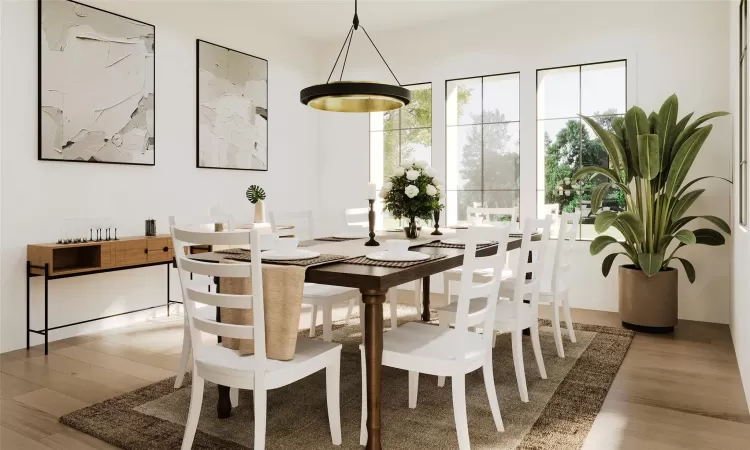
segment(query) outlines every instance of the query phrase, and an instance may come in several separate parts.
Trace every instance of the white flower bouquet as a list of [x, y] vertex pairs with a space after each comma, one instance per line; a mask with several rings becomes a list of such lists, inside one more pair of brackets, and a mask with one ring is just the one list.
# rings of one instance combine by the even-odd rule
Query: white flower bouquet
[[435, 176], [436, 172], [424, 161], [418, 161], [404, 164], [396, 169], [393, 175], [387, 179], [382, 188], [380, 194], [384, 201], [384, 209], [390, 212], [396, 219], [408, 218], [410, 223], [405, 229], [408, 238], [413, 239], [418, 236], [418, 230], [416, 224], [416, 217], [425, 220], [432, 220], [434, 212], [439, 211], [444, 207], [439, 203], [443, 195], [441, 185]]

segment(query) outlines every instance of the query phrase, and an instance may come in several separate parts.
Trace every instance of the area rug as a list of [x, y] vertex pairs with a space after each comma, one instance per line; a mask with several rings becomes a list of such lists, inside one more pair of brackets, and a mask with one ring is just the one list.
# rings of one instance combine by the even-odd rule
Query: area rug
[[[524, 336], [524, 355], [530, 402], [522, 403], [519, 396], [512, 359], [510, 336], [499, 336], [494, 353], [494, 375], [505, 431], [501, 433], [495, 430], [480, 369], [466, 377], [466, 390], [469, 430], [472, 449], [579, 450], [596, 417], [633, 338], [633, 333], [627, 330], [587, 325], [575, 325], [578, 343], [572, 344], [563, 329], [566, 358], [557, 357], [551, 326], [548, 321], [540, 321], [542, 346], [548, 379], [542, 380], [538, 373], [529, 338]], [[267, 436], [266, 447], [270, 449], [359, 449], [361, 385], [360, 358], [357, 346], [362, 339], [357, 321], [341, 322], [335, 325], [334, 340], [344, 344], [341, 365], [341, 414], [343, 445], [339, 448], [332, 445], [328, 427], [324, 370], [294, 384], [268, 392]], [[190, 399], [189, 375], [183, 387], [175, 391], [171, 378], [63, 416], [61, 423], [127, 450], [164, 450], [180, 448]], [[436, 376], [420, 375], [417, 409], [408, 409], [408, 377], [406, 371], [382, 368], [382, 445], [389, 449], [456, 449], [457, 445], [449, 377], [444, 388], [438, 387]], [[194, 449], [252, 449], [253, 433], [252, 391], [241, 391], [239, 405], [228, 420], [216, 418], [217, 387], [207, 382]], [[413, 313], [399, 318], [399, 323], [418, 319]]]

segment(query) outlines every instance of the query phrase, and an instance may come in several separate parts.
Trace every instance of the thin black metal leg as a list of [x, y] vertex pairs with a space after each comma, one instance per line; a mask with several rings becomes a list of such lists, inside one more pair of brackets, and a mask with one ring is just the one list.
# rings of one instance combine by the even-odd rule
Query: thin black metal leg
[[31, 269], [31, 265], [30, 261], [27, 261], [26, 270], [26, 322], [27, 328], [26, 332], [27, 342], [26, 348], [29, 349], [30, 347], [30, 287]]
[[167, 269], [167, 299], [166, 303], [167, 309], [167, 314], [169, 318], [170, 314], [170, 282], [171, 262], [166, 265]]
[[45, 331], [44, 336], [44, 341], [45, 355], [48, 355], [48, 332], [49, 334], [48, 325], [48, 291], [49, 269], [49, 264], [45, 262], [44, 271], [44, 327]]

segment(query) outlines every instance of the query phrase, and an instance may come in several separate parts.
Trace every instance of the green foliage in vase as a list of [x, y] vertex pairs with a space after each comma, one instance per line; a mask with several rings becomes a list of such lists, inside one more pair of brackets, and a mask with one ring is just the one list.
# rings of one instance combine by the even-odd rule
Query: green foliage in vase
[[253, 204], [255, 204], [261, 201], [266, 199], [266, 194], [263, 188], [257, 185], [250, 185], [246, 192], [246, 196], [249, 201]]
[[[725, 233], [730, 234], [729, 225], [721, 218], [709, 215], [696, 216], [688, 215], [688, 210], [705, 189], [688, 190], [696, 183], [707, 178], [724, 178], [711, 176], [702, 176], [686, 182], [687, 175], [697, 155], [712, 129], [712, 125], [700, 126], [709, 120], [729, 113], [715, 112], [704, 115], [690, 123], [693, 112], [678, 120], [678, 97], [672, 94], [664, 103], [659, 110], [648, 115], [639, 107], [632, 107], [624, 116], [613, 119], [611, 125], [612, 131], [607, 130], [593, 118], [582, 116], [583, 120], [592, 128], [605, 146], [609, 160], [609, 167], [582, 167], [573, 177], [574, 181], [591, 175], [606, 179], [591, 191], [591, 212], [596, 215], [594, 226], [599, 236], [592, 241], [589, 252], [594, 256], [612, 244], [619, 245], [623, 251], [610, 254], [603, 260], [602, 273], [607, 276], [617, 255], [625, 255], [634, 266], [650, 277], [667, 268], [673, 260], [681, 263], [690, 282], [694, 282], [696, 274], [691, 262], [675, 255], [683, 247], [696, 244], [719, 246], [725, 243], [724, 235], [712, 228], [685, 229], [686, 225], [695, 221], [706, 221]], [[625, 198], [626, 210], [622, 212], [600, 211], [604, 197], [613, 190], [619, 190]], [[626, 238], [622, 241], [604, 234], [612, 226]]]
[[394, 173], [383, 186], [380, 194], [384, 202], [384, 210], [390, 211], [393, 216], [398, 219], [405, 218], [409, 219], [418, 218], [425, 220], [432, 220], [434, 211], [440, 211], [444, 207], [439, 203], [442, 196], [442, 185], [436, 180], [434, 171], [424, 162], [419, 161], [411, 163], [406, 163], [395, 169]]

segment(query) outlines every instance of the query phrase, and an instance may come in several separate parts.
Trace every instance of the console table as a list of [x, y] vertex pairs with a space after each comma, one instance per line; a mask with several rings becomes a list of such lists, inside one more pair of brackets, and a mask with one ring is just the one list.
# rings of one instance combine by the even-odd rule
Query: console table
[[[158, 235], [151, 237], [128, 237], [115, 240], [68, 244], [35, 244], [27, 246], [26, 291], [27, 350], [30, 346], [30, 332], [44, 336], [45, 354], [48, 355], [48, 336], [50, 331], [114, 317], [166, 306], [168, 316], [170, 304], [182, 304], [182, 302], [170, 300], [170, 265], [173, 264], [174, 252], [171, 236], [167, 235]], [[167, 265], [167, 302], [158, 305], [57, 326], [49, 327], [49, 316], [48, 312], [49, 298], [48, 282], [51, 280], [147, 267]], [[30, 296], [30, 279], [39, 276], [44, 276], [44, 329], [31, 329]]]

